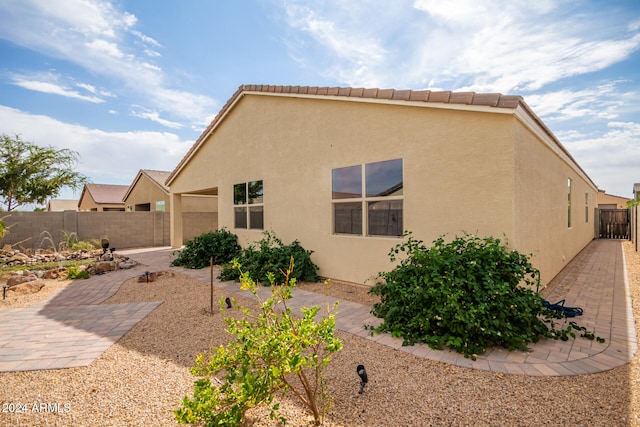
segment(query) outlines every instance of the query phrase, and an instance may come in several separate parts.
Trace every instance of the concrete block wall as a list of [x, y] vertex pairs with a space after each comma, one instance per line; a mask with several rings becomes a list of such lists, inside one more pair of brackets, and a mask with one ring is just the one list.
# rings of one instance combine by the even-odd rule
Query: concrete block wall
[[192, 239], [205, 232], [217, 230], [218, 226], [218, 219], [217, 212], [182, 212], [183, 224], [183, 236], [184, 242]]
[[630, 220], [631, 224], [631, 240], [633, 243], [636, 251], [639, 251], [640, 247], [639, 241], [640, 234], [638, 229], [640, 224], [640, 220], [638, 216], [640, 213], [640, 206], [634, 206], [630, 209], [631, 211], [631, 216]]
[[[121, 249], [144, 247], [170, 246], [170, 212], [84, 212], [66, 211], [64, 212], [18, 212], [0, 213], [2, 220], [9, 228], [9, 232], [0, 242], [0, 246], [19, 243], [16, 247], [29, 248], [33, 250], [40, 248], [51, 248], [51, 239], [57, 249], [63, 238], [63, 232], [76, 234], [79, 240], [100, 240], [107, 237], [112, 248]], [[192, 238], [203, 233], [217, 228], [217, 212], [192, 212], [182, 214], [186, 229], [185, 237]]]

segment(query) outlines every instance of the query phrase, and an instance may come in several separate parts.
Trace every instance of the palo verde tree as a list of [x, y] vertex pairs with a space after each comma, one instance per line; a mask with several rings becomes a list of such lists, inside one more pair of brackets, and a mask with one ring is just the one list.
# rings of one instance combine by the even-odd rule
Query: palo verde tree
[[40, 147], [31, 142], [23, 141], [18, 134], [13, 138], [3, 134], [0, 138], [0, 202], [6, 206], [6, 211], [12, 211], [24, 204], [31, 203], [43, 203], [49, 198], [57, 196], [63, 188], [67, 187], [77, 190], [81, 189], [89, 179], [75, 170], [79, 156], [77, 152], [67, 149], [58, 149], [52, 146]]

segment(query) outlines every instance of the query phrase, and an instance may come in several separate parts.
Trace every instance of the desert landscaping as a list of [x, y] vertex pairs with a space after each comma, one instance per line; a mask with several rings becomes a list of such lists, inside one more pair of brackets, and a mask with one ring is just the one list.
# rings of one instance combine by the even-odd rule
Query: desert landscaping
[[[636, 355], [629, 365], [597, 374], [559, 377], [534, 377], [502, 374], [464, 368], [417, 357], [338, 330], [336, 334], [344, 344], [343, 349], [334, 355], [326, 370], [333, 405], [325, 416], [325, 426], [345, 426], [536, 425], [592, 425], [631, 426], [640, 425], [640, 356]], [[87, 367], [66, 369], [0, 373], [2, 411], [0, 425], [61, 426], [121, 426], [176, 425], [172, 411], [179, 407], [182, 398], [192, 394], [194, 377], [188, 372], [195, 358], [201, 352], [227, 342], [226, 326], [220, 313], [209, 313], [209, 285], [173, 269], [149, 284], [133, 278], [123, 283], [118, 292], [103, 304], [150, 301], [162, 301], [161, 305]], [[0, 302], [0, 310], [16, 310], [45, 300], [67, 285], [70, 280], [44, 279], [45, 286], [40, 292], [24, 296], [11, 296]], [[302, 288], [316, 292], [328, 292], [339, 298], [371, 305], [376, 299], [361, 286], [327, 286], [303, 282]], [[640, 319], [640, 255], [632, 249], [631, 242], [623, 242], [635, 317]], [[313, 419], [297, 402], [286, 396], [282, 401], [281, 412], [291, 426], [310, 426]], [[262, 407], [248, 413], [248, 424], [257, 427], [278, 425]], [[369, 382], [363, 394], [358, 394], [359, 384], [354, 367], [361, 363], [367, 367]], [[29, 411], [15, 414], [15, 404], [28, 404]], [[237, 302], [247, 306], [255, 303], [249, 299], [237, 297]], [[220, 290], [216, 290], [215, 301], [226, 296]], [[47, 410], [54, 403], [57, 411]]]

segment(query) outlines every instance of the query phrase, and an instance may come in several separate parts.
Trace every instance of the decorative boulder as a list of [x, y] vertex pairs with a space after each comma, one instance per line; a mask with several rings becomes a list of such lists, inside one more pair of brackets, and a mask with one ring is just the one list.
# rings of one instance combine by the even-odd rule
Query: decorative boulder
[[136, 266], [137, 264], [137, 262], [133, 261], [127, 261], [119, 264], [119, 268], [122, 269], [130, 269]]
[[153, 272], [145, 272], [145, 274], [140, 275], [138, 278], [138, 282], [141, 283], [152, 282], [156, 281], [157, 273]]
[[30, 274], [28, 275], [14, 275], [10, 276], [7, 280], [7, 287], [12, 288], [23, 283], [25, 283], [37, 280], [37, 276]]
[[56, 269], [48, 270], [44, 272], [44, 278], [47, 279], [57, 279], [61, 277], [66, 273], [66, 269], [64, 268], [59, 268], [61, 269]]
[[116, 262], [108, 261], [97, 261], [94, 266], [95, 272], [96, 274], [100, 274], [111, 271], [115, 270], [117, 268], [117, 264]]
[[32, 281], [19, 284], [9, 288], [9, 291], [11, 291], [21, 295], [36, 293], [38, 292], [45, 286], [43, 282], [36, 280], [37, 281]]

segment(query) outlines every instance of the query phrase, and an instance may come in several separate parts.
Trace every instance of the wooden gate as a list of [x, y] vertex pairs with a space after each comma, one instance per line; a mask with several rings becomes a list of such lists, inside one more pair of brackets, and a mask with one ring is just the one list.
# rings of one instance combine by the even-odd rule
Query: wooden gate
[[630, 236], [629, 209], [601, 209], [599, 216], [599, 238], [620, 239], [629, 239]]

